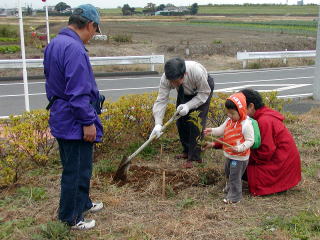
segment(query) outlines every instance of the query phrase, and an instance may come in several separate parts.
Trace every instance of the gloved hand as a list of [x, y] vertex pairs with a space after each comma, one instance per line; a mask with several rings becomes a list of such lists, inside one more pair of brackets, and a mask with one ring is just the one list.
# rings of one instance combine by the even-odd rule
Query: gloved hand
[[188, 114], [189, 110], [189, 108], [187, 104], [181, 104], [177, 107], [177, 111], [179, 112], [179, 115], [184, 116]]
[[156, 135], [156, 138], [159, 138], [161, 136], [162, 132], [161, 133], [162, 125], [158, 124], [157, 123], [151, 133], [149, 138], [150, 138], [154, 135]]

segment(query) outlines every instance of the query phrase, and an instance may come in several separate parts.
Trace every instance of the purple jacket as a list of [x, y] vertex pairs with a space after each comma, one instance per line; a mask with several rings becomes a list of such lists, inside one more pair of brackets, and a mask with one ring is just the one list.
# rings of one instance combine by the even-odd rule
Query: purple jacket
[[50, 43], [45, 49], [44, 58], [44, 71], [46, 79], [46, 90], [48, 101], [54, 96], [58, 98], [53, 104], [50, 110], [50, 116], [49, 123], [52, 135], [57, 138], [72, 140], [79, 140], [83, 139], [83, 126], [87, 126], [94, 123], [97, 130], [96, 142], [101, 141], [103, 132], [101, 122], [90, 102], [96, 101], [99, 97], [99, 93], [87, 52], [82, 41], [76, 32], [68, 28], [64, 28], [59, 33]]

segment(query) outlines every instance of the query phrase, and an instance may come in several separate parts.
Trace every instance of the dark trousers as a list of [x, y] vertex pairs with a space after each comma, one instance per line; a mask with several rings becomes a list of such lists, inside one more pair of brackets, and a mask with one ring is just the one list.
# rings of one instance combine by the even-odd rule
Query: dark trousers
[[[192, 110], [185, 116], [179, 118], [176, 123], [180, 139], [183, 149], [183, 153], [186, 153], [188, 156], [188, 161], [198, 161], [202, 159], [200, 155], [201, 151], [201, 147], [199, 145], [197, 141], [198, 137], [203, 138], [203, 133], [193, 123], [189, 121], [190, 119], [190, 113], [194, 111], [200, 111], [199, 116], [201, 119], [201, 124], [204, 131], [206, 124], [209, 107], [212, 96], [212, 92], [214, 87], [214, 83], [212, 78], [208, 75], [208, 82], [212, 90], [206, 102], [197, 108]], [[187, 95], [182, 96], [178, 92], [177, 102], [177, 106], [185, 103], [191, 100], [195, 96]]]
[[93, 143], [82, 141], [84, 140], [71, 140], [57, 139], [59, 146], [60, 156], [63, 169], [61, 180], [61, 192], [59, 208], [59, 220], [68, 224], [69, 225], [74, 225], [83, 219], [83, 212], [91, 208], [92, 204], [91, 200], [89, 196], [90, 181], [92, 174]]

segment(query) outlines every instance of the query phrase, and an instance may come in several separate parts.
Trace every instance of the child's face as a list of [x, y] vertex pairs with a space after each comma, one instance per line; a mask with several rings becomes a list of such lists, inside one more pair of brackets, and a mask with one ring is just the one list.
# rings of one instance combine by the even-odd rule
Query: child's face
[[233, 121], [234, 121], [234, 122], [239, 120], [240, 118], [240, 116], [237, 110], [231, 109], [226, 109], [227, 116]]

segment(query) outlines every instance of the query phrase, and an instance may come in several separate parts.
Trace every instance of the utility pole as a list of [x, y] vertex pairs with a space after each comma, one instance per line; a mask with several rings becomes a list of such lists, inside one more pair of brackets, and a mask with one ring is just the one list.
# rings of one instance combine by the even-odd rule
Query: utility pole
[[315, 70], [315, 74], [313, 86], [313, 96], [314, 100], [320, 100], [320, 5], [317, 7], [319, 8], [318, 21], [317, 41], [316, 48], [316, 59]]

